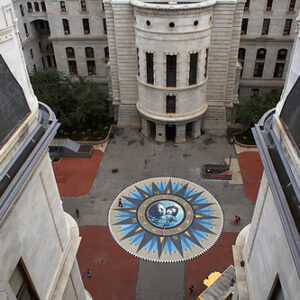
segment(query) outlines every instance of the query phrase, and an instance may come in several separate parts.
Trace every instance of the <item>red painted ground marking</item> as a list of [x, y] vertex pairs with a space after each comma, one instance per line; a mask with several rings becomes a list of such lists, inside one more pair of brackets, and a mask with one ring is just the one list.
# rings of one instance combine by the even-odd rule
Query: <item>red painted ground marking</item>
[[85, 288], [90, 292], [94, 300], [131, 300], [135, 298], [135, 293], [137, 277], [138, 264], [139, 260], [126, 252], [114, 241], [107, 226], [84, 226], [79, 228], [82, 239], [77, 256], [78, 261], [81, 274], [85, 273], [87, 269], [91, 270], [92, 277], [88, 278], [85, 274], [83, 280]]
[[78, 197], [88, 193], [92, 187], [95, 178], [103, 155], [102, 151], [96, 150], [93, 153], [91, 158], [86, 158], [64, 157], [58, 162], [52, 163], [53, 168], [58, 187], [61, 197]]
[[258, 152], [244, 152], [240, 154], [239, 153], [238, 159], [241, 172], [245, 191], [247, 196], [250, 201], [255, 202], [256, 202], [258, 192], [263, 171], [263, 166]]
[[[216, 244], [204, 254], [194, 259], [190, 260], [186, 262], [186, 300], [192, 300], [196, 299], [199, 294], [207, 287], [203, 284], [203, 280], [213, 271], [218, 271], [221, 273], [231, 264], [233, 264], [232, 246], [235, 242], [238, 233], [227, 232], [223, 232], [220, 237]], [[195, 289], [191, 295], [188, 289], [189, 289], [190, 285], [194, 285]]]

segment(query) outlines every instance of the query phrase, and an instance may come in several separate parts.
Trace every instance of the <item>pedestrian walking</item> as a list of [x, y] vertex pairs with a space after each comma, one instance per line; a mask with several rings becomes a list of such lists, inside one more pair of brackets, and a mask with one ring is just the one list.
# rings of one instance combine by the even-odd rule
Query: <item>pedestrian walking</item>
[[194, 285], [190, 285], [189, 290], [191, 295], [193, 293], [194, 289]]
[[239, 215], [238, 217], [236, 214], [234, 219], [236, 224], [239, 224], [241, 219], [240, 219]]
[[119, 198], [118, 207], [123, 207], [122, 201], [121, 198]]
[[79, 209], [77, 209], [75, 210], [76, 214], [76, 217], [79, 218], [80, 216]]

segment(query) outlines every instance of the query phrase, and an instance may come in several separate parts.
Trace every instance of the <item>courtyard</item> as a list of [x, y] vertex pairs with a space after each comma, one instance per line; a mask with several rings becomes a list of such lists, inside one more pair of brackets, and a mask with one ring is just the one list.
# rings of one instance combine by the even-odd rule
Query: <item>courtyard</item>
[[[85, 286], [95, 300], [108, 299], [135, 299], [139, 300], [156, 299], [195, 299], [205, 288], [202, 282], [210, 273], [216, 270], [222, 273], [233, 261], [231, 247], [234, 243], [238, 233], [243, 227], [250, 223], [255, 203], [254, 196], [249, 200], [246, 195], [241, 179], [229, 181], [204, 179], [202, 175], [202, 167], [204, 163], [224, 164], [231, 154], [233, 158], [232, 166], [238, 165], [235, 150], [226, 137], [219, 136], [212, 132], [207, 132], [197, 140], [189, 140], [184, 144], [158, 144], [143, 137], [139, 131], [128, 129], [115, 129], [114, 136], [109, 142], [101, 160], [95, 160], [94, 164], [101, 163], [89, 193], [79, 197], [63, 197], [67, 195], [76, 195], [77, 185], [82, 190], [85, 181], [90, 181], [86, 184], [91, 186], [91, 179], [83, 171], [81, 183], [75, 183], [64, 190], [60, 188], [64, 209], [76, 219], [80, 227], [82, 242], [77, 256]], [[224, 223], [222, 233], [212, 248], [203, 254], [190, 260], [176, 263], [160, 263], [142, 260], [124, 251], [114, 240], [109, 231], [108, 224], [108, 215], [110, 207], [116, 196], [129, 186], [137, 182], [154, 177], [175, 177], [190, 181], [206, 189], [220, 204], [223, 214]], [[256, 154], [254, 163], [248, 160], [252, 167], [250, 179], [246, 172], [241, 177], [246, 182], [252, 194], [256, 194], [262, 170], [261, 166]], [[235, 215], [240, 215], [241, 223], [237, 226], [233, 220]], [[65, 180], [56, 173], [59, 188]], [[243, 157], [243, 167], [246, 171], [248, 157]], [[194, 293], [190, 294], [188, 288], [192, 283], [195, 287]], [[88, 268], [91, 272], [91, 276], [84, 275]], [[80, 211], [80, 216], [76, 217], [76, 209]], [[253, 169], [255, 163], [260, 166]], [[69, 172], [74, 173], [71, 168]]]

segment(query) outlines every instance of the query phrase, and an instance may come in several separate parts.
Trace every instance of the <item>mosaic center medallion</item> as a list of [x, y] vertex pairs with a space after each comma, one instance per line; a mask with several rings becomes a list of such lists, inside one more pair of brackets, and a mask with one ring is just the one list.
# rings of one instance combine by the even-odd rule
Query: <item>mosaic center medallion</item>
[[128, 187], [119, 194], [113, 202], [109, 212], [109, 225], [111, 233], [118, 244], [128, 252], [136, 256], [147, 260], [161, 262], [174, 262], [187, 260], [202, 254], [210, 248], [217, 240], [222, 231], [223, 223], [223, 217], [221, 207], [213, 196], [206, 190], [200, 186], [184, 179], [176, 178], [159, 177], [141, 181]]

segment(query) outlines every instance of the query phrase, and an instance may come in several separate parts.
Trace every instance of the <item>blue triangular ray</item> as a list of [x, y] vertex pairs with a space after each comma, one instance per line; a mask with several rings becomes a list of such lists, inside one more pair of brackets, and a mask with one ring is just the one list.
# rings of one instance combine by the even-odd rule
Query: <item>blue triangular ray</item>
[[118, 232], [124, 232], [126, 234], [132, 230], [136, 225], [137, 224], [127, 224], [125, 225], [121, 225], [121, 230]]
[[[137, 234], [130, 237], [131, 242], [130, 245], [134, 243], [139, 244], [139, 243], [141, 240], [144, 233], [145, 232], [141, 232], [137, 233]], [[131, 238], [134, 237], [134, 239]]]

